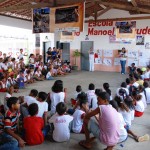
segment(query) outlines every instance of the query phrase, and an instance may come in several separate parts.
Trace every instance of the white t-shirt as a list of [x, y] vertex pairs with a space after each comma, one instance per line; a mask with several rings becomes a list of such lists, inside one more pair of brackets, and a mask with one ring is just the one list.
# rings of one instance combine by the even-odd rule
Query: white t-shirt
[[136, 101], [135, 110], [139, 112], [144, 112], [144, 105], [142, 101], [143, 100], [138, 100], [140, 101]]
[[148, 87], [149, 88], [145, 88], [146, 96], [146, 100], [147, 104], [150, 104], [150, 88]]
[[63, 115], [59, 116], [56, 112], [56, 114], [52, 116], [49, 120], [49, 123], [53, 123], [54, 124], [53, 139], [57, 142], [61, 142], [68, 141], [70, 139], [70, 135], [69, 124], [73, 119], [73, 117], [69, 115]]
[[41, 72], [39, 71], [38, 73], [36, 70], [35, 75], [37, 75], [39, 78], [41, 76]]
[[140, 93], [140, 94], [142, 97], [142, 99], [141, 99], [144, 105], [144, 109], [145, 108], [147, 107], [146, 98], [144, 92]]
[[91, 100], [91, 105], [92, 103], [91, 108], [92, 110], [93, 108], [93, 110], [97, 108], [98, 107], [97, 100], [97, 96], [95, 95]]
[[140, 85], [136, 82], [131, 85], [137, 88], [140, 87], [138, 86]]
[[89, 90], [85, 93], [87, 94], [89, 106], [91, 106], [91, 101], [96, 95], [95, 94], [95, 90]]
[[47, 79], [50, 77], [51, 77], [51, 72], [49, 71], [46, 76], [46, 80]]
[[94, 52], [93, 52], [89, 54], [89, 60], [92, 62], [94, 62]]
[[6, 70], [4, 71], [8, 70], [8, 68], [7, 64], [3, 63], [2, 62], [1, 68], [2, 66], [3, 70]]
[[126, 124], [123, 117], [121, 113], [118, 113], [120, 121], [120, 134], [119, 138], [120, 136], [118, 143], [122, 142], [126, 139], [128, 135], [126, 129], [124, 127]]
[[85, 114], [85, 112], [81, 110], [77, 109], [74, 113], [73, 116], [72, 129], [72, 131], [76, 133], [80, 133], [82, 129], [83, 122], [83, 118], [80, 117], [84, 114]]
[[4, 97], [4, 109], [5, 111], [9, 109], [7, 105], [7, 99], [13, 96], [8, 93], [6, 93]]
[[42, 117], [43, 119], [44, 112], [48, 112], [48, 103], [46, 102], [41, 102], [37, 101], [38, 106], [39, 110], [37, 115], [38, 117]]
[[117, 111], [122, 114], [123, 117], [126, 124], [130, 126], [131, 126], [131, 120], [132, 120], [131, 116], [131, 112], [124, 111], [120, 109]]
[[25, 96], [24, 98], [24, 102], [27, 103], [28, 106], [33, 103], [37, 103], [38, 105], [38, 101], [36, 100], [37, 99], [31, 96]]
[[64, 92], [56, 93], [52, 92], [50, 93], [51, 105], [51, 113], [54, 114], [56, 110], [56, 105], [60, 102], [64, 102], [65, 94]]
[[144, 79], [149, 79], [150, 77], [150, 71], [146, 72], [144, 75]]
[[125, 57], [127, 57], [126, 53], [124, 53], [120, 52], [120, 59], [121, 61], [125, 61], [127, 58]]
[[23, 59], [24, 54], [20, 54], [18, 57], [19, 61], [22, 57]]

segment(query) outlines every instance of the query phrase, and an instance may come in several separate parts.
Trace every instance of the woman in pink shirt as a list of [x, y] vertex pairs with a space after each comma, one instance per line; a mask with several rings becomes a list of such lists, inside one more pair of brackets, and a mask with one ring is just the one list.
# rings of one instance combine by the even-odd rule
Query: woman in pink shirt
[[[119, 116], [116, 110], [110, 105], [109, 104], [109, 97], [108, 93], [104, 92], [102, 92], [98, 94], [98, 104], [99, 106], [94, 110], [90, 112], [85, 115], [84, 122], [85, 140], [79, 142], [80, 145], [86, 148], [91, 148], [92, 146], [92, 142], [94, 138], [90, 138], [90, 134], [91, 132], [94, 136], [95, 137], [99, 139], [101, 143], [102, 143], [108, 146], [107, 147], [105, 150], [112, 150], [114, 146], [118, 143], [119, 137], [120, 128], [119, 125], [120, 123]], [[98, 115], [98, 118], [97, 116], [95, 121], [91, 117], [95, 116]], [[96, 124], [96, 119], [99, 122], [97, 123]]]

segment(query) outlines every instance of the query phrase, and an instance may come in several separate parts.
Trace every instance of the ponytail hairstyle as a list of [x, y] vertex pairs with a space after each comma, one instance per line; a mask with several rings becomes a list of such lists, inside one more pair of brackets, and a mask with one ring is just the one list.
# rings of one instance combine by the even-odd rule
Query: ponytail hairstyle
[[111, 90], [109, 88], [109, 83], [105, 83], [104, 82], [103, 87], [107, 93], [111, 96]]
[[124, 100], [125, 104], [127, 105], [130, 110], [134, 110], [135, 108], [135, 107], [133, 103], [133, 99], [129, 96], [127, 96]]
[[125, 103], [120, 97], [116, 96], [114, 99], [117, 103], [119, 108], [123, 111], [129, 112], [130, 111], [128, 107]]
[[136, 90], [132, 92], [132, 96], [134, 100], [138, 101], [142, 99], [142, 95], [140, 95], [138, 90]]
[[122, 97], [123, 97], [123, 101], [127, 96], [127, 94], [125, 89], [121, 88], [121, 90], [120, 88], [118, 93], [119, 95], [117, 96]]

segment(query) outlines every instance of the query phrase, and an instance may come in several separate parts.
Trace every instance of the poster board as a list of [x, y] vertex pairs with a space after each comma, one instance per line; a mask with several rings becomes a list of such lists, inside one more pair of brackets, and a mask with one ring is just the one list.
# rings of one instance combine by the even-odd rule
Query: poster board
[[[107, 55], [107, 49], [105, 53], [105, 51], [106, 50], [102, 50], [102, 56], [100, 57], [102, 61], [102, 63], [95, 63], [95, 70], [108, 71], [116, 72], [120, 72], [121, 68], [119, 54], [118, 55], [118, 50], [112, 50], [109, 52], [113, 54], [112, 55], [110, 58], [110, 55]], [[128, 55], [126, 63], [126, 71], [128, 66], [131, 66], [132, 63], [135, 63], [136, 67], [144, 67], [148, 65], [149, 63], [150, 65], [150, 51], [148, 50], [126, 50], [127, 55]], [[104, 55], [105, 54], [105, 57]]]

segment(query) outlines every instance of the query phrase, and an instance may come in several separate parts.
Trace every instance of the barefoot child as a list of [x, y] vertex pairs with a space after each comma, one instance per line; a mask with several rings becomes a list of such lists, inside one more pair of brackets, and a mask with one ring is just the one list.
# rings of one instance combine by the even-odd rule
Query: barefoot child
[[[90, 112], [85, 115], [84, 122], [85, 140], [79, 142], [80, 145], [86, 148], [90, 148], [92, 147], [92, 143], [93, 138], [90, 138], [90, 131], [94, 136], [94, 137], [98, 138], [100, 142], [106, 145], [108, 147], [104, 150], [112, 150], [114, 146], [118, 143], [119, 137], [120, 128], [119, 126], [120, 122], [118, 112], [110, 105], [109, 104], [109, 94], [105, 92], [102, 92], [98, 94], [98, 104], [99, 106], [94, 110]], [[99, 116], [98, 124], [93, 120], [90, 118], [96, 115], [98, 114]]]

